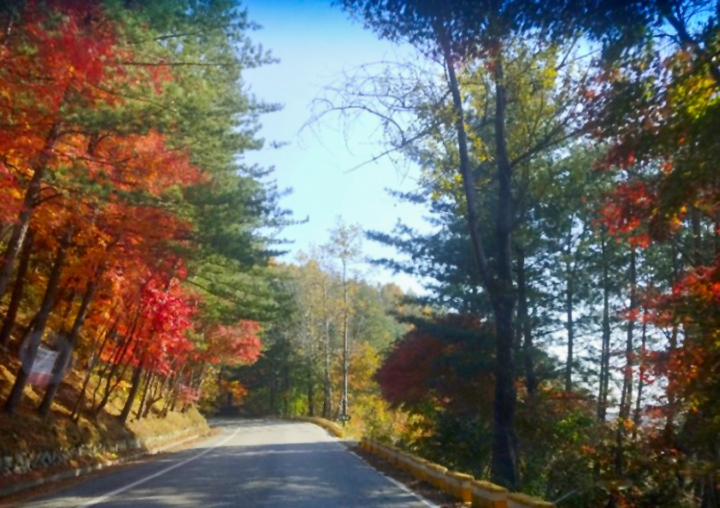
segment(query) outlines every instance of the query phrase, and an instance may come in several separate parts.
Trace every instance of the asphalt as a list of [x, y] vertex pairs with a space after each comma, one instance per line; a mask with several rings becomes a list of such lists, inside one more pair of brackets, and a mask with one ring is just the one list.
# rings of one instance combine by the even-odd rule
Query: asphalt
[[428, 504], [375, 470], [349, 451], [347, 447], [322, 429], [312, 424], [264, 420], [231, 420], [220, 422], [221, 434], [188, 449], [166, 455], [158, 459], [97, 477], [22, 505], [33, 508], [151, 508], [184, 507], [214, 508], [249, 507], [344, 508], [428, 508]]

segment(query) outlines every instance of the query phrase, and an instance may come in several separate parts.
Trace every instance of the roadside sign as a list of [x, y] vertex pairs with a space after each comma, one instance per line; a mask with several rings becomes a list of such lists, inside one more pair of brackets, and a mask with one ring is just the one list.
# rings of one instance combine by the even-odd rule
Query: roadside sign
[[58, 354], [58, 352], [50, 350], [42, 346], [40, 346], [37, 351], [36, 357], [31, 367], [28, 378], [28, 383], [37, 386], [42, 387], [47, 386], [53, 376], [53, 371]]
[[198, 388], [193, 388], [189, 386], [185, 385], [181, 385], [179, 389], [179, 398], [181, 402], [188, 404], [197, 402], [201, 395], [201, 390]]
[[[32, 331], [25, 339], [20, 348], [19, 355], [23, 369], [28, 375], [28, 384], [44, 387], [50, 384], [60, 383], [62, 379], [72, 366], [72, 348], [63, 335], [54, 333], [51, 337], [53, 345], [49, 347], [40, 342], [34, 359], [30, 356], [31, 343], [40, 339], [37, 331]], [[63, 361], [63, 365], [55, 365], [59, 361]]]

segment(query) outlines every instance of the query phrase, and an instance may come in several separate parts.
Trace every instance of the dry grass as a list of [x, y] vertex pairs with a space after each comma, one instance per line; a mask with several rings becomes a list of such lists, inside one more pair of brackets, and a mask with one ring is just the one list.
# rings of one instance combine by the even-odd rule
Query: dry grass
[[[165, 401], [160, 401], [154, 407], [149, 417], [138, 421], [133, 420], [139, 401], [135, 404], [130, 421], [124, 426], [117, 418], [122, 408], [127, 392], [127, 387], [119, 387], [104, 410], [94, 417], [87, 409], [81, 413], [77, 422], [69, 418], [83, 383], [82, 373], [73, 370], [65, 379], [57, 395], [50, 414], [47, 418], [41, 418], [34, 410], [41, 402], [44, 391], [33, 387], [27, 386], [22, 402], [15, 415], [10, 417], [0, 412], [0, 456], [29, 451], [65, 449], [91, 444], [107, 444], [129, 439], [143, 439], [177, 432], [187, 428], [206, 425], [204, 418], [194, 408], [185, 413], [171, 412], [164, 418], [159, 418], [158, 414]], [[7, 352], [0, 349], [0, 401], [5, 402], [14, 381], [14, 373], [19, 366], [19, 361]], [[91, 380], [89, 394], [99, 380], [95, 378]]]

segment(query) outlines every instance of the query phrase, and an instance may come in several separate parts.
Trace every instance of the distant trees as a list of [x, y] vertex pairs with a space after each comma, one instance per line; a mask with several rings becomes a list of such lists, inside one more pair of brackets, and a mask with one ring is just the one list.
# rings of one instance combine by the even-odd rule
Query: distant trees
[[342, 286], [342, 324], [343, 346], [343, 380], [342, 393], [339, 412], [341, 420], [346, 420], [348, 416], [349, 395], [348, 390], [348, 382], [350, 362], [350, 297], [349, 292], [350, 282], [348, 272], [351, 268], [351, 264], [360, 256], [360, 230], [358, 226], [349, 226], [340, 221], [331, 232], [329, 242], [325, 247], [328, 253], [339, 260], [341, 267], [340, 275]]
[[[334, 420], [343, 420], [344, 410], [348, 408], [350, 425], [356, 425], [359, 430], [366, 426], [381, 425], [377, 418], [384, 414], [388, 421], [395, 417], [383, 411], [384, 404], [379, 396], [379, 389], [372, 379], [384, 352], [407, 328], [393, 316], [402, 309], [403, 292], [394, 285], [373, 285], [354, 274], [351, 263], [360, 259], [359, 232], [357, 227], [340, 224], [330, 232], [330, 241], [325, 245], [299, 257], [297, 265], [283, 265], [278, 267], [281, 277], [280, 284], [287, 297], [286, 306], [288, 316], [268, 329], [265, 336], [268, 348], [257, 364], [237, 371], [236, 377], [251, 390], [247, 406], [257, 411], [289, 415], [297, 414], [318, 415]], [[318, 396], [318, 385], [322, 390], [322, 397]], [[353, 407], [356, 400], [360, 407]]]

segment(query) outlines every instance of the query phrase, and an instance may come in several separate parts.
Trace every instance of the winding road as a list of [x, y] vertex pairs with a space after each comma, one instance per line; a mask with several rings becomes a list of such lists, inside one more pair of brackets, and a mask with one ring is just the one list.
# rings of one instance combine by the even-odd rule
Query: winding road
[[217, 424], [221, 429], [220, 434], [191, 448], [134, 466], [91, 478], [84, 482], [22, 505], [33, 508], [143, 508], [188, 507], [212, 508], [261, 507], [338, 508], [426, 508], [433, 506], [378, 472], [352, 453], [337, 439], [313, 424], [265, 420], [225, 420]]

